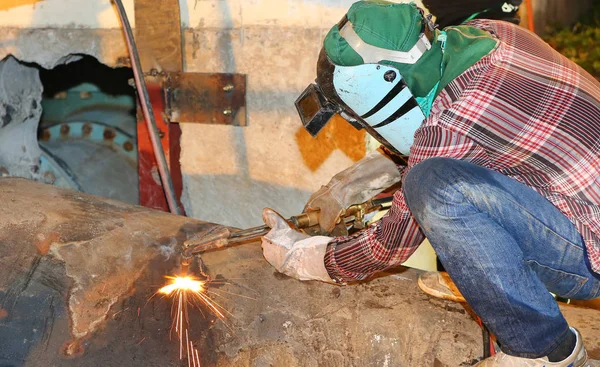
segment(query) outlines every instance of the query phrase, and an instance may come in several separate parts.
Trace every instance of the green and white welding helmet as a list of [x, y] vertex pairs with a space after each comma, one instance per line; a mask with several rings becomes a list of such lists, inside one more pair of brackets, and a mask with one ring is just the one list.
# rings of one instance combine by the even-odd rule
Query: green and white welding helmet
[[[358, 128], [365, 128], [372, 136], [389, 149], [400, 154], [407, 154], [413, 142], [414, 133], [421, 125], [429, 112], [436, 87], [420, 98], [416, 99], [398, 65], [413, 66], [430, 50], [434, 29], [429, 17], [424, 17], [422, 11], [413, 4], [394, 4], [381, 1], [362, 1], [353, 5], [346, 16], [330, 32], [326, 38], [317, 63], [317, 80], [307, 87], [295, 104], [305, 128], [311, 135], [316, 136], [335, 114], [339, 114]], [[398, 22], [390, 30], [390, 48], [379, 47], [366, 42], [369, 26], [369, 17], [375, 22], [387, 21], [381, 18], [381, 14], [395, 17], [391, 21]], [[361, 36], [357, 33], [353, 20], [360, 22]], [[356, 59], [348, 62], [343, 58], [348, 55]], [[402, 20], [408, 22], [404, 26]]]

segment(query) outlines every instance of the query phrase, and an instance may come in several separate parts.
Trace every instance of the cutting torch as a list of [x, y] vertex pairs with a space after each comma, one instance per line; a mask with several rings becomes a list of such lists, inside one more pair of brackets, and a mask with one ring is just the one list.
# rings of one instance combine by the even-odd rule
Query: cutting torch
[[[182, 258], [182, 265], [190, 262], [194, 255], [208, 251], [230, 246], [254, 242], [261, 237], [265, 235], [271, 230], [267, 225], [263, 225], [242, 230], [236, 230], [225, 227], [217, 228], [210, 232], [204, 234], [201, 238], [197, 238], [188, 240], [183, 243]], [[388, 197], [372, 199], [362, 203], [352, 205], [345, 209], [338, 218], [338, 222], [332, 234], [336, 236], [347, 235], [350, 231], [363, 229], [366, 224], [368, 214], [387, 209], [391, 204], [393, 197]], [[287, 221], [291, 228], [304, 232], [310, 235], [316, 235], [321, 234], [319, 223], [320, 211], [314, 210], [290, 217]]]

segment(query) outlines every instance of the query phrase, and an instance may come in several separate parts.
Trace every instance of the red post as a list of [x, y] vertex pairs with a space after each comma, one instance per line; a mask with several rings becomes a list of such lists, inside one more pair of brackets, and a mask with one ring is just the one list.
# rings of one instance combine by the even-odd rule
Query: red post
[[[139, 185], [140, 199], [140, 205], [168, 212], [168, 206], [161, 182], [156, 159], [155, 159], [148, 129], [143, 118], [138, 114], [137, 128]], [[180, 163], [180, 144], [181, 130], [179, 125], [170, 123], [165, 120], [165, 107], [162, 87], [155, 83], [147, 83], [148, 92], [153, 109], [166, 159], [169, 165], [169, 169], [179, 207], [184, 211], [180, 201], [183, 187]]]

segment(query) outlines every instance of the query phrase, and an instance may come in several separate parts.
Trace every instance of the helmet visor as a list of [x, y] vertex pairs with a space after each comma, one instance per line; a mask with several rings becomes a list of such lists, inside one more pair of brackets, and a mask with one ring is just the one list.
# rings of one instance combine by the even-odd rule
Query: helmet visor
[[340, 109], [337, 105], [327, 100], [322, 91], [317, 84], [310, 84], [298, 98], [295, 102], [295, 105], [305, 129], [314, 137], [318, 134], [321, 130]]
[[424, 120], [425, 116], [398, 69], [390, 65], [376, 64], [364, 64], [346, 67], [334, 65], [323, 51], [318, 62], [318, 74], [316, 83], [308, 86], [296, 102], [296, 107], [306, 130], [315, 137], [337, 112], [354, 125], [364, 128], [376, 139], [393, 151], [406, 155], [413, 141], [414, 133]]

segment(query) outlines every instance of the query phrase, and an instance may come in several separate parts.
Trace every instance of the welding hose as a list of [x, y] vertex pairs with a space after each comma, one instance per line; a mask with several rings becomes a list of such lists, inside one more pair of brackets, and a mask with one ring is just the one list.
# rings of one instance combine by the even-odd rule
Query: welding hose
[[493, 340], [492, 340], [490, 331], [487, 327], [482, 321], [480, 317], [476, 316], [476, 320], [479, 325], [482, 329], [483, 349], [483, 359], [485, 359], [495, 355], [496, 353]]
[[491, 338], [490, 333], [486, 326], [484, 324], [482, 327], [483, 348], [483, 353], [484, 359], [488, 358], [492, 356], [491, 349]]
[[130, 56], [136, 87], [138, 91], [138, 95], [147, 127], [149, 132], [155, 158], [157, 162], [161, 180], [170, 212], [177, 215], [181, 214], [177, 201], [174, 189], [166, 159], [159, 136], [157, 125], [142, 71], [138, 53], [130, 24], [121, 0], [114, 0], [124, 31], [127, 45]]

